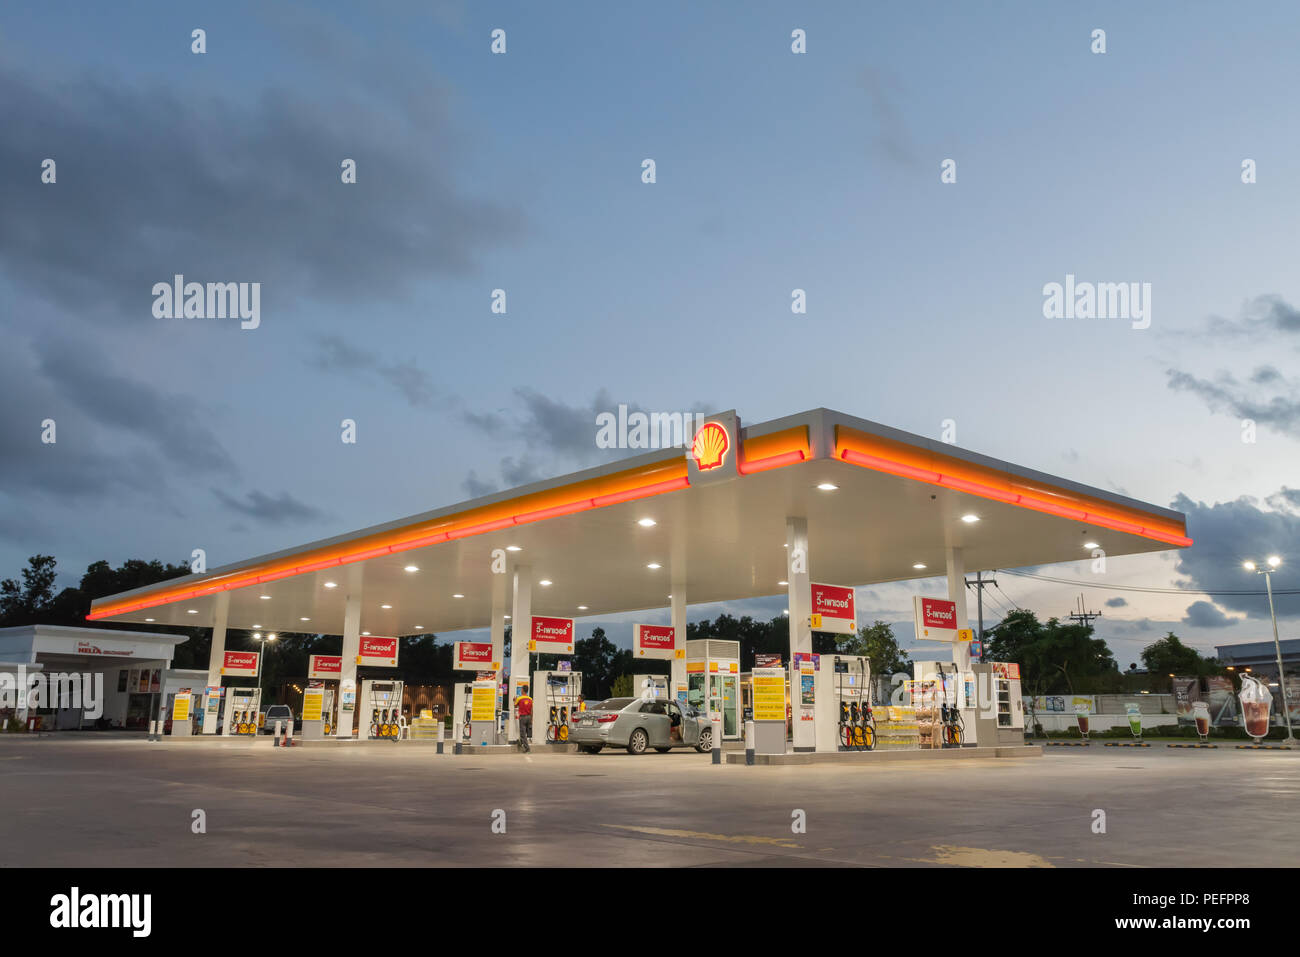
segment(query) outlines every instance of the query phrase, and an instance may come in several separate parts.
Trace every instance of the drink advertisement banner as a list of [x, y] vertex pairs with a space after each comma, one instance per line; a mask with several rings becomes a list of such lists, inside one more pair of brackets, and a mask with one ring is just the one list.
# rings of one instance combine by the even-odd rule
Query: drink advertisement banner
[[958, 630], [965, 625], [957, 621], [956, 603], [950, 600], [914, 596], [914, 618], [916, 640], [955, 642], [958, 637]]
[[487, 670], [494, 672], [498, 670], [493, 659], [493, 645], [489, 642], [476, 642], [458, 641], [453, 644], [453, 669], [458, 670], [470, 670], [474, 671]]
[[539, 616], [532, 616], [531, 638], [529, 650], [548, 654], [571, 654], [574, 650], [574, 620], [570, 618], [562, 618]]
[[778, 668], [755, 668], [752, 681], [753, 720], [758, 721], [777, 721], [784, 722], [786, 717], [785, 686], [784, 669]]
[[335, 679], [341, 676], [342, 655], [310, 655], [309, 660], [308, 678], [316, 678]]
[[225, 651], [223, 658], [223, 663], [219, 673], [226, 676], [254, 677], [258, 676], [259, 653], [255, 652], [235, 651]]
[[754, 669], [770, 669], [775, 668], [780, 669], [784, 667], [783, 656], [779, 653], [755, 653]]
[[396, 667], [398, 661], [399, 640], [395, 637], [385, 637], [361, 636], [356, 664], [364, 666]]
[[676, 649], [676, 629], [671, 626], [634, 625], [634, 656], [655, 659], [673, 659]]
[[1200, 687], [1200, 681], [1198, 677], [1175, 677], [1171, 679], [1176, 714], [1179, 725], [1189, 725], [1193, 723], [1193, 714], [1195, 703], [1201, 700]]
[[1208, 702], [1212, 723], [1216, 726], [1232, 726], [1238, 724], [1236, 696], [1233, 689], [1232, 678], [1225, 676], [1210, 676], [1206, 678]]
[[856, 630], [854, 591], [851, 587], [845, 587], [813, 583], [811, 587], [811, 608], [814, 630], [833, 633], [853, 634]]

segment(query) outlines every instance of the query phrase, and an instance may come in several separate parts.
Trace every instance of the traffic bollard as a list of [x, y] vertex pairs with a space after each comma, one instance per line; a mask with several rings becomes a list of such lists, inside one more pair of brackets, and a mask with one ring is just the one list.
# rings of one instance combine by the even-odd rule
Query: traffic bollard
[[755, 726], [753, 720], [747, 720], [745, 734], [745, 762], [747, 766], [752, 766], [755, 762]]
[[712, 764], [717, 765], [721, 765], [722, 743], [721, 739], [722, 729], [722, 724], [720, 720], [715, 717], [712, 722]]

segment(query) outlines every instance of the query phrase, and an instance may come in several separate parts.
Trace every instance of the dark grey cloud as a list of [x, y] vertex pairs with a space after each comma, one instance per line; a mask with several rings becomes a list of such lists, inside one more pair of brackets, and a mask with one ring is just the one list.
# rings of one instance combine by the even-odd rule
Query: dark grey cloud
[[[431, 276], [471, 273], [482, 250], [515, 238], [522, 228], [520, 215], [496, 202], [463, 195], [450, 168], [459, 141], [441, 111], [410, 115], [332, 89], [304, 94], [272, 89], [248, 105], [211, 96], [185, 95], [164, 85], [131, 85], [91, 74], [60, 81], [38, 82], [0, 65], [0, 269], [17, 285], [81, 315], [104, 308], [122, 321], [160, 323], [152, 315], [152, 285], [179, 273], [194, 281], [261, 281], [263, 321], [304, 299], [343, 303], [402, 300]], [[359, 165], [356, 185], [340, 183], [340, 163], [347, 157]], [[57, 162], [57, 184], [40, 183], [40, 162], [48, 156]]]
[[476, 498], [490, 494], [498, 490], [498, 485], [480, 479], [475, 471], [471, 470], [462, 483], [462, 487], [470, 498]]
[[1105, 602], [1106, 607], [1117, 608], [1126, 607], [1128, 604], [1127, 600], [1121, 597], [1113, 597]]
[[1184, 625], [1200, 628], [1216, 628], [1227, 627], [1239, 623], [1242, 619], [1228, 616], [1212, 602], [1202, 600], [1194, 602], [1188, 606], [1185, 617], [1181, 620]]
[[1222, 338], [1258, 337], [1264, 333], [1300, 334], [1300, 311], [1277, 294], [1265, 294], [1254, 298], [1244, 305], [1235, 320], [1213, 315], [1206, 323], [1206, 335]]
[[[1223, 609], [1244, 614], [1250, 618], [1267, 618], [1269, 613], [1262, 577], [1245, 571], [1242, 564], [1245, 560], [1259, 560], [1273, 554], [1284, 556], [1284, 564], [1273, 576], [1274, 589], [1300, 588], [1300, 509], [1264, 509], [1250, 497], [1207, 505], [1180, 494], [1173, 503], [1174, 508], [1186, 514], [1188, 533], [1195, 541], [1194, 545], [1177, 553], [1175, 571], [1187, 579], [1178, 585], [1192, 591], [1251, 591], [1259, 594], [1237, 595], [1215, 595], [1215, 603]], [[1279, 601], [1276, 608], [1280, 617], [1300, 617], [1300, 602]], [[1269, 499], [1284, 504], [1292, 499], [1294, 490], [1284, 489]]]
[[306, 523], [326, 517], [326, 513], [302, 502], [286, 491], [274, 498], [259, 490], [248, 491], [243, 500], [235, 498], [220, 489], [212, 488], [213, 494], [226, 508], [256, 520], [260, 523], [277, 525]]
[[144, 382], [134, 380], [106, 369], [103, 356], [65, 341], [58, 344], [48, 341], [38, 347], [39, 363], [38, 372], [51, 383], [57, 393], [73, 405], [91, 421], [103, 426], [128, 432], [152, 442], [161, 457], [190, 470], [203, 470], [234, 474], [237, 470], [234, 461], [204, 422], [204, 414], [197, 400], [186, 396], [163, 393]]
[[[597, 416], [603, 413], [618, 414], [620, 404], [627, 406], [628, 415], [636, 411], [649, 414], [653, 411], [636, 403], [614, 398], [606, 388], [599, 389], [590, 404], [569, 404], [528, 388], [518, 388], [512, 393], [520, 408], [482, 412], [466, 410], [462, 419], [477, 430], [500, 441], [515, 443], [522, 453], [502, 458], [500, 469], [505, 488], [523, 485], [604, 461], [635, 454], [636, 450], [598, 448], [597, 443]], [[695, 413], [716, 411], [705, 404], [696, 402], [678, 409], [652, 410], [662, 412]], [[467, 489], [486, 485], [472, 472], [462, 484]]]
[[336, 335], [317, 337], [318, 352], [311, 362], [314, 367], [329, 372], [337, 372], [361, 378], [373, 378], [397, 391], [413, 407], [427, 407], [433, 405], [438, 395], [430, 375], [418, 367], [412, 358], [386, 362], [375, 353], [356, 347]]
[[[1167, 371], [1169, 388], [1198, 396], [1213, 412], [1226, 412], [1237, 418], [1252, 420], [1293, 438], [1300, 438], [1300, 397], [1295, 394], [1266, 397], [1247, 394], [1245, 387], [1231, 374], [1221, 371], [1214, 381], [1198, 378], [1186, 372], [1171, 369]], [[1250, 381], [1259, 384], [1271, 384], [1278, 380], [1267, 374], [1271, 367], [1260, 367]]]

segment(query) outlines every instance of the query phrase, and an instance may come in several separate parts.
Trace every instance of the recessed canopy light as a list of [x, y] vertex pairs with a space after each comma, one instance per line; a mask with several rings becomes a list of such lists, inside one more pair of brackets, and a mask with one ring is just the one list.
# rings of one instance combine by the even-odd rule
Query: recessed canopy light
[[912, 567], [917, 570], [924, 570], [928, 566], [924, 563], [917, 562], [919, 563], [914, 563]]
[[256, 629], [260, 629], [262, 626], [259, 624], [257, 624], [256, 623], [252, 626]]
[[461, 599], [465, 597], [463, 594], [457, 593], [452, 595], [452, 597], [456, 599]]
[[550, 587], [553, 583], [549, 580], [544, 579], [539, 581], [538, 585], [545, 587]]
[[309, 622], [311, 619], [308, 617], [300, 617], [300, 621], [305, 622]]
[[588, 606], [584, 605], [579, 605], [577, 610], [588, 610]]
[[258, 597], [262, 600], [270, 600], [272, 596], [268, 595], [261, 595]]
[[403, 568], [407, 572], [419, 572], [419, 567], [414, 565], [408, 565]]
[[829, 482], [824, 482], [817, 485], [818, 490], [829, 491], [837, 490], [838, 486]]
[[392, 604], [382, 604], [380, 609], [388, 610], [392, 608]]
[[369, 636], [371, 633], [368, 631], [362, 631], [361, 634], [363, 636]]
[[505, 550], [512, 552], [517, 552], [521, 550], [521, 547], [516, 545], [508, 545]]
[[646, 517], [637, 521], [639, 525], [646, 528], [653, 527], [657, 524], [656, 520]]
[[188, 609], [187, 612], [189, 614], [196, 614], [199, 612], [195, 609]]
[[153, 622], [156, 620], [153, 618], [146, 618], [145, 621], [148, 622]]
[[777, 583], [780, 586], [788, 586], [789, 582], [785, 580], [782, 580]]
[[337, 583], [333, 582], [325, 582], [324, 585], [325, 588], [333, 588], [337, 587]]
[[504, 619], [508, 620], [512, 617], [510, 615], [506, 615], [505, 614]]
[[1094, 542], [1086, 542], [1083, 547], [1086, 549], [1094, 549], [1099, 547], [1098, 543]]
[[414, 625], [415, 629], [419, 630], [423, 630], [424, 626], [420, 625]]
[[980, 520], [979, 516], [972, 513], [961, 516], [961, 520], [966, 523], [974, 523]]
[[653, 562], [646, 565], [647, 568], [651, 570], [659, 570], [662, 566], [658, 563]]

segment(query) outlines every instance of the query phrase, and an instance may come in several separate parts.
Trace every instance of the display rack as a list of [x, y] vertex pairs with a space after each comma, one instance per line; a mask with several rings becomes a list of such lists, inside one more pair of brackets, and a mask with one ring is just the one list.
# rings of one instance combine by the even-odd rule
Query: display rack
[[884, 706], [875, 709], [876, 738], [875, 743], [875, 750], [903, 750], [916, 749], [920, 747], [919, 729], [914, 708], [907, 706]]

